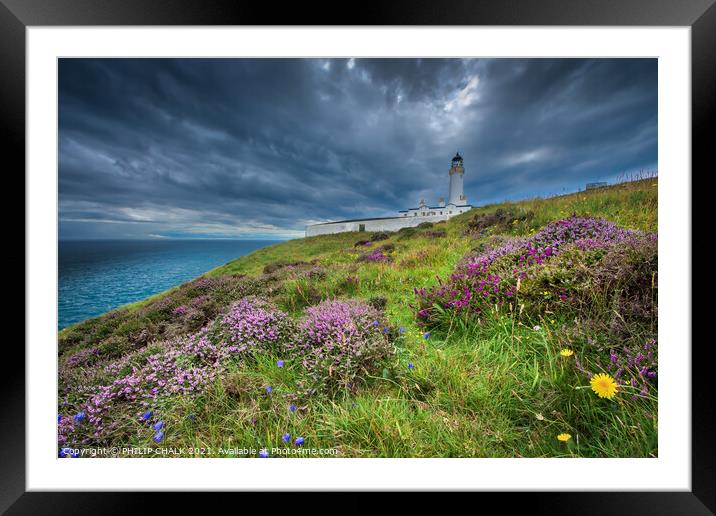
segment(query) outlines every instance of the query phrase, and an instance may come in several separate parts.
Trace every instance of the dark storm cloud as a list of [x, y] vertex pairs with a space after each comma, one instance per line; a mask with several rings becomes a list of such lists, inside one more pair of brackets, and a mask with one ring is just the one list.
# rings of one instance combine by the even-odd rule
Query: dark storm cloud
[[457, 148], [465, 158], [465, 187], [469, 202], [480, 204], [579, 189], [585, 182], [612, 179], [622, 173], [657, 167], [657, 60], [619, 59], [498, 59], [494, 60], [388, 59], [353, 60], [341, 59], [62, 59], [59, 68], [59, 178], [61, 238], [180, 236], [268, 237], [301, 235], [305, 224], [323, 220], [387, 215], [415, 205], [422, 196], [431, 204], [446, 194], [449, 161]]

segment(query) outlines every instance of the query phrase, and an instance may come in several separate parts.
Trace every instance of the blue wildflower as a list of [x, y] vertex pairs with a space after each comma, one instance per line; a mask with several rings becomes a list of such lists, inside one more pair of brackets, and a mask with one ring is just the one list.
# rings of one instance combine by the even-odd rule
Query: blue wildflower
[[287, 433], [282, 436], [282, 440], [287, 443], [290, 442], [291, 436], [291, 434], [289, 433]]
[[164, 432], [160, 431], [153, 436], [153, 440], [158, 443], [159, 443], [163, 440], [164, 436]]
[[158, 431], [162, 429], [164, 425], [163, 421], [159, 421], [153, 425], [153, 428]]
[[296, 411], [296, 407], [294, 403], [290, 404], [289, 409], [292, 413]]
[[430, 332], [425, 332], [424, 334], [423, 332], [423, 336], [426, 340], [427, 339], [430, 337]]
[[80, 423], [86, 419], [86, 416], [84, 412], [78, 412], [74, 417], [75, 422]]
[[266, 388], [266, 392], [270, 394], [273, 390], [271, 386], [267, 386]]
[[62, 416], [58, 414], [57, 422], [58, 424], [61, 423], [62, 419]]
[[402, 325], [399, 329], [399, 331], [401, 334], [405, 332], [405, 329]]
[[142, 421], [146, 421], [150, 419], [152, 417], [153, 413], [152, 411], [147, 411], [147, 412], [143, 414], [140, 418]]
[[384, 327], [383, 330], [384, 333], [388, 333], [389, 332], [389, 328], [388, 327]]
[[284, 361], [282, 360], [278, 360], [277, 362], [277, 366], [278, 368], [282, 368], [284, 365]]
[[297, 437], [295, 440], [295, 445], [298, 446], [302, 445], [305, 441], [306, 440], [302, 437]]
[[414, 367], [413, 363], [411, 362], [409, 362], [407, 367], [410, 369], [413, 369]]
[[269, 457], [269, 453], [267, 449], [261, 449], [259, 452], [259, 457], [263, 458], [267, 458]]
[[379, 324], [378, 320], [374, 320], [373, 322], [373, 326], [378, 326]]
[[59, 452], [58, 456], [61, 458], [65, 458], [68, 455], [72, 453], [72, 449], [70, 448], [62, 448]]

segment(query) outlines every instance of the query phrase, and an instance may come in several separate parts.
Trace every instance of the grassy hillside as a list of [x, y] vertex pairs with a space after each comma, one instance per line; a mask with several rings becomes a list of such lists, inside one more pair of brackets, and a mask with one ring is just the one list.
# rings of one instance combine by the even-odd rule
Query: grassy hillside
[[[161, 446], [180, 449], [182, 456], [234, 456], [225, 449], [267, 449], [272, 457], [282, 454], [277, 449], [302, 450], [285, 456], [398, 457], [645, 457], [657, 455], [657, 253], [657, 194], [655, 178], [559, 197], [482, 207], [439, 224], [384, 234], [346, 233], [293, 240], [256, 251], [163, 294], [72, 326], [59, 333], [59, 449], [101, 446]], [[307, 453], [311, 449], [329, 450], [322, 455]]]

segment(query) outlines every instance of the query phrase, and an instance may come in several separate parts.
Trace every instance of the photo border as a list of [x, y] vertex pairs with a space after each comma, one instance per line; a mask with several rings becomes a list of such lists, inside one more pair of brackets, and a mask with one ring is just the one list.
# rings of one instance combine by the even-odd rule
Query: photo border
[[[707, 149], [712, 146], [705, 133], [708, 114], [714, 112], [716, 33], [716, 10], [712, 0], [679, 2], [631, 0], [612, 4], [560, 0], [541, 2], [537, 11], [533, 3], [495, 2], [474, 5], [470, 3], [443, 4], [439, 10], [430, 2], [395, 2], [388, 6], [361, 6], [350, 25], [690, 25], [692, 34], [692, 161], [706, 163]], [[334, 8], [315, 5], [310, 11], [302, 4], [276, 12], [274, 7], [226, 2], [201, 2], [177, 1], [172, 4], [134, 1], [105, 2], [100, 7], [81, 0], [56, 0], [49, 2], [0, 0], [12, 8], [0, 4], [0, 56], [4, 76], [0, 104], [10, 157], [24, 170], [25, 110], [25, 31], [28, 26], [54, 25], [269, 25], [282, 25], [284, 20], [314, 26], [319, 19], [326, 25], [341, 25]], [[556, 514], [577, 512], [610, 511], [615, 513], [638, 512], [707, 513], [716, 506], [713, 484], [714, 444], [709, 428], [713, 428], [714, 403], [713, 390], [708, 383], [710, 366], [703, 345], [692, 347], [692, 493], [570, 493], [548, 494], [532, 493], [519, 497], [536, 510]], [[9, 420], [0, 430], [6, 449], [2, 460], [3, 482], [0, 492], [0, 511], [12, 506], [11, 513], [75, 511], [79, 500], [85, 510], [100, 513], [123, 513], [137, 507], [148, 510], [146, 494], [141, 500], [126, 494], [25, 493], [25, 359], [22, 349], [10, 349], [7, 361], [15, 366], [8, 369], [2, 380], [3, 393], [2, 410]]]

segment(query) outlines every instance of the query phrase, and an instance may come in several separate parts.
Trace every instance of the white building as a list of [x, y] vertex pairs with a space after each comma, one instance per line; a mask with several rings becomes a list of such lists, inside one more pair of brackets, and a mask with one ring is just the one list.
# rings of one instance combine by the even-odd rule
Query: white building
[[447, 205], [441, 196], [437, 206], [428, 206], [422, 199], [417, 208], [399, 211], [399, 215], [395, 217], [389, 217], [358, 219], [322, 223], [306, 226], [306, 237], [311, 236], [353, 231], [396, 231], [405, 227], [414, 227], [424, 222], [437, 222], [446, 220], [458, 214], [471, 210], [473, 205], [468, 204], [463, 188], [464, 165], [462, 157], [457, 153], [452, 160], [449, 172], [449, 195]]

